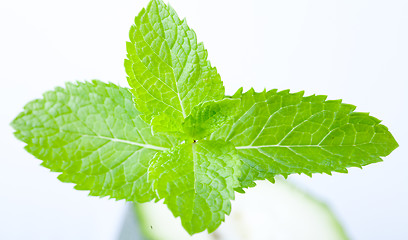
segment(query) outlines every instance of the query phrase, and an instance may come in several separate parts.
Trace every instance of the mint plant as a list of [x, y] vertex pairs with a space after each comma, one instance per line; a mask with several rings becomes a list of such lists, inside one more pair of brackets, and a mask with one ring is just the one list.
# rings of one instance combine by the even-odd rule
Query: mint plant
[[197, 43], [196, 33], [187, 25], [186, 20], [180, 20], [174, 10], [160, 0], [151, 0], [148, 6], [140, 12], [130, 30], [125, 67], [131, 89], [100, 81], [67, 83], [65, 87], [46, 92], [43, 98], [28, 103], [12, 123], [17, 138], [26, 143], [26, 150], [42, 161], [42, 165], [52, 171], [62, 173], [57, 177], [63, 182], [74, 183], [77, 190], [89, 190], [91, 195], [140, 202], [163, 199], [175, 217], [180, 217], [183, 226], [190, 235], [207, 230], [212, 233], [231, 211], [231, 202], [234, 198], [235, 191], [244, 192], [244, 188], [255, 187], [255, 180], [267, 180], [274, 182], [275, 176], [281, 175], [285, 177], [293, 173], [304, 174], [340, 172], [345, 174], [348, 167], [360, 167], [381, 161], [381, 157], [389, 155], [398, 145], [388, 129], [367, 113], [354, 112], [355, 106], [343, 103], [339, 100], [328, 100], [322, 95], [304, 96], [303, 92], [293, 93], [275, 90], [256, 92], [252, 89], [244, 93], [241, 87], [233, 96], [226, 96], [220, 75], [207, 59], [207, 51], [202, 43]]

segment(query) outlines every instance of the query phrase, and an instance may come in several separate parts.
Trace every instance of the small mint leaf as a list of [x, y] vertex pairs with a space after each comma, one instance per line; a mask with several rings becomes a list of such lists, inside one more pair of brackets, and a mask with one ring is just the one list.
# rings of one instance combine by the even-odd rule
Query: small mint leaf
[[218, 101], [211, 101], [205, 102], [197, 106], [193, 109], [191, 113], [186, 119], [183, 125], [184, 132], [190, 136], [194, 139], [202, 139], [213, 132], [220, 127], [226, 123], [232, 120], [234, 115], [237, 113], [240, 102], [240, 99], [225, 99]]
[[167, 134], [175, 136], [180, 139], [185, 139], [186, 137], [185, 133], [183, 131], [181, 124], [180, 124], [173, 118], [164, 113], [157, 115], [153, 117], [150, 124], [152, 129], [152, 133], [160, 133]]
[[160, 199], [165, 198], [164, 202], [176, 217], [180, 216], [182, 224], [189, 234], [201, 232], [206, 229], [210, 232], [214, 231], [231, 211], [231, 205], [230, 201], [234, 199], [234, 188], [241, 186], [238, 179], [241, 174], [240, 170], [241, 162], [233, 145], [222, 141], [211, 141], [203, 140], [195, 143], [187, 144], [183, 144], [164, 152], [157, 154], [152, 161], [148, 171], [148, 176], [149, 180], [153, 181], [154, 187]]

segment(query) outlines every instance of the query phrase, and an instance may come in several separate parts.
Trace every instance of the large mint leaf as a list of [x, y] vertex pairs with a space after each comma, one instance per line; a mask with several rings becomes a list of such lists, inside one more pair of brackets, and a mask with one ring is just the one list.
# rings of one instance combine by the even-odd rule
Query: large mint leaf
[[226, 123], [232, 120], [238, 109], [240, 103], [240, 99], [225, 99], [218, 101], [211, 101], [205, 102], [193, 108], [191, 113], [185, 120], [183, 126], [184, 132], [194, 139], [201, 139], [207, 136]]
[[73, 84], [67, 83], [65, 89], [57, 87], [54, 91], [46, 92], [43, 99], [34, 100], [26, 105], [24, 109], [12, 123], [16, 131], [15, 136], [27, 144], [26, 150], [39, 159], [43, 160], [42, 165], [53, 171], [62, 173], [59, 177], [60, 181], [76, 183], [75, 189], [90, 190], [90, 195], [105, 196], [132, 201], [144, 202], [153, 199], [155, 195], [151, 188], [151, 184], [147, 179], [147, 173], [148, 163], [156, 153], [172, 147], [174, 142], [171, 138], [157, 135], [152, 136], [148, 125], [140, 119], [139, 113], [134, 106], [131, 94], [128, 89], [119, 87], [113, 84], [106, 84], [99, 81]]
[[[152, 121], [153, 117], [160, 114], [166, 118], [172, 118], [174, 125], [180, 125], [190, 113], [193, 107], [204, 101], [219, 100], [224, 97], [224, 88], [216, 69], [212, 67], [207, 58], [207, 53], [202, 43], [197, 43], [196, 33], [188, 27], [185, 20], [180, 20], [175, 11], [160, 0], [152, 0], [146, 9], [142, 10], [136, 18], [135, 23], [131, 28], [129, 36], [131, 42], [127, 42], [127, 58], [125, 64], [129, 84], [135, 96], [136, 107], [141, 112], [145, 121], [152, 124], [154, 129], [164, 130], [168, 128], [155, 128], [155, 124], [161, 120]], [[169, 128], [174, 130], [178, 126]]]
[[303, 173], [309, 175], [316, 173], [346, 172], [348, 167], [359, 167], [381, 161], [381, 158], [391, 153], [399, 145], [385, 126], [381, 125], [379, 120], [366, 113], [354, 112], [355, 106], [341, 103], [341, 100], [326, 100], [326, 96], [312, 96], [304, 97], [303, 92], [293, 93], [286, 91], [278, 92], [274, 90], [257, 93], [252, 90], [242, 94], [242, 88], [232, 98], [241, 99], [240, 111], [235, 117], [233, 123], [225, 125], [212, 135], [210, 139], [220, 139], [233, 142], [243, 162], [243, 172], [242, 183], [244, 187], [254, 186], [253, 181], [259, 179], [268, 179], [273, 181], [274, 176], [279, 175], [287, 176], [293, 173]]
[[241, 162], [233, 145], [222, 141], [210, 141], [204, 140], [193, 143], [180, 145], [170, 150], [156, 155], [149, 168], [149, 180], [154, 181], [154, 187], [159, 197], [165, 199], [164, 203], [166, 203], [175, 216], [180, 216], [181, 221], [183, 226], [191, 235], [208, 229], [208, 232], [212, 232], [224, 221], [225, 215], [230, 213], [231, 209], [231, 205], [230, 200], [234, 199], [234, 188], [241, 186], [238, 180], [241, 174]]

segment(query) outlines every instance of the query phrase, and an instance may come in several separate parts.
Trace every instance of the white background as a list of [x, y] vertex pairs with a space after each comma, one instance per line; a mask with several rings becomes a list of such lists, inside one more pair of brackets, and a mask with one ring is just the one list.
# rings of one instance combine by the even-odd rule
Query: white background
[[[407, 98], [408, 64], [408, 0], [251, 0], [171, 0], [171, 4], [197, 33], [199, 40], [204, 42], [212, 62], [220, 72], [228, 93], [233, 93], [240, 85], [248, 89], [252, 86], [257, 90], [276, 88], [295, 91], [306, 90], [306, 94], [327, 94], [331, 100], [341, 98], [346, 102], [358, 105], [357, 111], [368, 112], [382, 120], [394, 135], [400, 145], [384, 162], [358, 169], [351, 169], [349, 174], [302, 176], [289, 177], [328, 203], [341, 220], [352, 239], [408, 239], [408, 163]], [[116, 1], [90, 0], [50, 1], [8, 0], [0, 3], [0, 172], [0, 239], [116, 239], [124, 212], [124, 202], [86, 196], [88, 192], [74, 191], [72, 185], [59, 182], [55, 174], [40, 166], [40, 162], [23, 150], [24, 144], [14, 138], [9, 123], [29, 100], [40, 97], [43, 92], [63, 85], [66, 81], [98, 79], [127, 86], [123, 62], [128, 31], [134, 17], [147, 2], [138, 0]]]

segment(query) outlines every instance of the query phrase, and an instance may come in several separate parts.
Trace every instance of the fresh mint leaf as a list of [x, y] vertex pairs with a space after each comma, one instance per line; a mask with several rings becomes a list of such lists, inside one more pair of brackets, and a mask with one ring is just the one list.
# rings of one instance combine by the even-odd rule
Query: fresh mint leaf
[[180, 139], [184, 139], [188, 136], [183, 132], [182, 125], [180, 124], [173, 118], [164, 113], [160, 113], [152, 118], [151, 123], [152, 133], [164, 133], [172, 135], [177, 137]]
[[211, 101], [205, 102], [197, 106], [193, 109], [191, 113], [185, 120], [183, 126], [184, 132], [190, 136], [194, 139], [202, 139], [213, 132], [220, 127], [226, 123], [232, 120], [234, 115], [239, 111], [238, 106], [239, 108], [240, 100], [238, 99], [225, 99], [218, 101]]
[[389, 155], [398, 145], [394, 138], [385, 126], [380, 124], [379, 120], [366, 113], [354, 112], [355, 106], [341, 103], [341, 100], [326, 100], [326, 96], [318, 95], [304, 97], [303, 92], [293, 93], [286, 91], [277, 92], [277, 90], [265, 91], [258, 93], [252, 89], [244, 94], [241, 88], [233, 97], [241, 100], [240, 112], [234, 118], [234, 122], [225, 125], [212, 135], [210, 139], [222, 139], [234, 144], [243, 162], [243, 172], [242, 183], [243, 187], [250, 187], [255, 185], [252, 181], [260, 179], [268, 179], [272, 181], [276, 175], [287, 176], [294, 173], [311, 175], [313, 173], [347, 172], [347, 167], [359, 167], [381, 161], [381, 157]]
[[43, 161], [42, 165], [53, 171], [62, 173], [58, 178], [64, 182], [76, 183], [75, 189], [90, 190], [90, 195], [103, 196], [140, 202], [163, 199], [175, 216], [180, 216], [183, 227], [191, 234], [207, 230], [212, 233], [230, 212], [235, 190], [243, 193], [243, 188], [255, 186], [254, 180], [268, 179], [273, 182], [276, 175], [287, 176], [294, 173], [311, 175], [315, 173], [347, 172], [348, 167], [359, 167], [378, 162], [393, 151], [398, 145], [388, 129], [367, 113], [354, 112], [355, 107], [337, 100], [326, 100], [326, 96], [303, 96], [303, 92], [295, 93], [274, 90], [257, 93], [253, 90], [243, 93], [242, 87], [232, 96], [224, 96], [224, 89], [219, 75], [207, 59], [207, 53], [202, 43], [198, 43], [194, 31], [188, 27], [185, 20], [180, 20], [174, 10], [159, 0], [151, 0], [147, 8], [141, 11], [130, 31], [130, 40], [127, 44], [127, 58], [124, 62], [131, 90], [97, 81], [73, 84], [67, 83], [65, 88], [58, 88], [44, 94], [44, 98], [30, 102], [12, 123], [16, 137], [25, 142], [27, 151]]
[[225, 214], [229, 214], [231, 210], [231, 205], [230, 200], [234, 200], [234, 188], [241, 186], [238, 179], [241, 174], [241, 162], [233, 145], [222, 141], [213, 141], [203, 140], [195, 143], [183, 144], [166, 151], [157, 154], [151, 163], [148, 172], [148, 178], [153, 181], [154, 187], [160, 199], [165, 198], [164, 202], [176, 217], [180, 216], [182, 224], [189, 234], [201, 232], [207, 229], [209, 233], [214, 231], [221, 223], [225, 218]]
[[28, 145], [24, 148], [38, 159], [43, 160], [42, 165], [53, 171], [62, 173], [59, 177], [60, 181], [75, 183], [75, 188], [81, 190], [90, 190], [90, 195], [101, 196], [109, 196], [113, 198], [142, 202], [151, 201], [155, 196], [151, 184], [147, 179], [147, 170], [150, 161], [156, 153], [166, 150], [174, 146], [175, 142], [171, 137], [160, 135], [151, 136], [149, 125], [140, 119], [140, 114], [134, 106], [130, 90], [111, 84], [106, 84], [98, 81], [73, 84], [68, 82], [65, 89], [59, 88], [44, 94], [44, 98], [35, 100], [27, 104], [24, 109], [12, 123], [16, 137]]
[[195, 33], [187, 24], [185, 20], [180, 20], [175, 11], [160, 0], [152, 0], [146, 8], [142, 10], [135, 20], [135, 25], [132, 26], [129, 35], [131, 40], [127, 44], [128, 59], [125, 60], [125, 66], [128, 77], [128, 82], [135, 97], [136, 108], [143, 114], [143, 119], [155, 129], [156, 121], [151, 122], [154, 117], [160, 114], [164, 114], [172, 119], [172, 124], [178, 127], [191, 112], [194, 107], [203, 102], [213, 100], [220, 100], [224, 98], [224, 88], [216, 69], [212, 67], [207, 58], [207, 52], [202, 43], [197, 43], [197, 38]]

